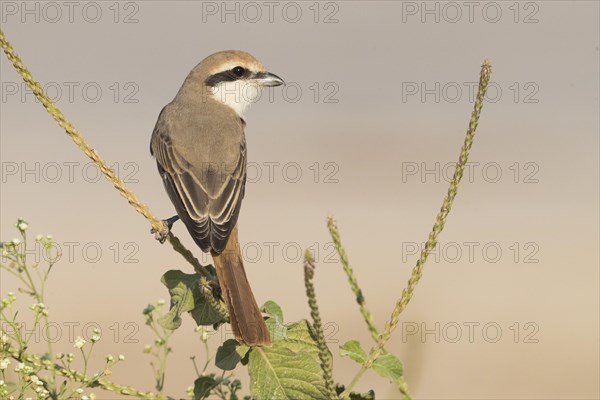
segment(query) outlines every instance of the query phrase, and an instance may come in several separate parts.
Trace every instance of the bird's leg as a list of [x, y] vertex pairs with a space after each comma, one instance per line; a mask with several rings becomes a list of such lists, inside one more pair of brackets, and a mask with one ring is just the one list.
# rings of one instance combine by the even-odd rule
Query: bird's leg
[[169, 230], [171, 229], [173, 224], [181, 218], [177, 215], [174, 216], [163, 221], [167, 224]]
[[173, 224], [178, 220], [179, 220], [179, 216], [176, 215], [163, 221], [165, 224], [166, 228], [163, 232], [159, 232], [157, 231], [153, 228], [151, 229], [151, 233], [155, 234], [155, 237], [161, 244], [165, 242], [171, 229]]

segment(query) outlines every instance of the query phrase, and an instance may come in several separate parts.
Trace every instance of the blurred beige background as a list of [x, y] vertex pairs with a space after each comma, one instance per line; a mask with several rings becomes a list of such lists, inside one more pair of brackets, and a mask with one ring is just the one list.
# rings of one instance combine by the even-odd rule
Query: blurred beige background
[[[234, 3], [145, 1], [76, 3], [1, 1], [2, 29], [22, 59], [71, 121], [159, 217], [174, 215], [148, 151], [151, 132], [161, 108], [172, 99], [189, 70], [206, 56], [218, 50], [234, 48], [249, 51], [289, 84], [266, 94], [248, 113], [249, 181], [240, 221], [246, 268], [260, 304], [270, 298], [282, 305], [287, 322], [308, 317], [299, 251], [308, 247], [317, 251], [316, 287], [335, 362], [335, 380], [347, 384], [359, 366], [337, 356], [337, 345], [354, 338], [372, 344], [327, 235], [326, 215], [335, 215], [349, 256], [377, 324], [382, 327], [402, 290], [446, 192], [472, 108], [472, 96], [482, 60], [489, 57], [493, 65], [492, 81], [467, 171], [438, 249], [426, 266], [422, 280], [388, 347], [404, 361], [406, 379], [415, 399], [595, 399], [599, 397], [598, 168], [599, 7], [597, 2], [394, 2], [386, 1]], [[103, 354], [126, 354], [127, 362], [115, 369], [111, 379], [147, 390], [153, 389], [152, 373], [142, 347], [153, 339], [140, 313], [147, 303], [169, 298], [159, 279], [167, 269], [192, 270], [177, 254], [153, 240], [148, 223], [103, 179], [25, 87], [5, 57], [1, 57], [1, 240], [15, 237], [14, 221], [21, 216], [30, 223], [30, 235], [52, 233], [64, 252], [51, 277], [46, 301], [53, 319], [60, 327], [59, 351], [72, 352], [72, 339], [98, 325], [103, 331], [95, 365], [100, 366]], [[205, 354], [187, 316], [173, 339], [166, 394], [182, 397], [195, 376], [189, 356]], [[385, 380], [369, 372], [357, 389], [374, 389], [378, 399], [398, 399], [399, 393]], [[15, 281], [2, 273], [1, 294], [18, 289]], [[173, 230], [191, 249], [193, 245], [180, 222]], [[249, 388], [245, 369], [235, 372]], [[227, 331], [210, 341], [215, 348]], [[31, 301], [20, 294], [20, 301], [27, 307]]]

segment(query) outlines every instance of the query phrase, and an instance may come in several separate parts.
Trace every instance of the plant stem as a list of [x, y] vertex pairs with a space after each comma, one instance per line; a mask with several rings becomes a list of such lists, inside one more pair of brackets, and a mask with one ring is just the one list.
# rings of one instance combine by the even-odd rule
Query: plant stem
[[[432, 230], [416, 264], [412, 271], [407, 287], [403, 290], [401, 298], [397, 302], [392, 312], [390, 319], [386, 324], [384, 331], [378, 339], [378, 344], [370, 350], [369, 356], [357, 374], [358, 377], [362, 375], [382, 353], [384, 347], [398, 323], [400, 315], [410, 301], [414, 291], [422, 275], [422, 270], [430, 253], [437, 244], [438, 237], [443, 229], [457, 192], [458, 186], [462, 178], [474, 137], [483, 105], [485, 93], [490, 80], [491, 68], [489, 61], [485, 60], [481, 69], [478, 93], [465, 138], [455, 170], [454, 175]], [[354, 378], [352, 382], [341, 395], [342, 399], [347, 398], [358, 379]]]
[[304, 272], [306, 292], [313, 322], [313, 327], [319, 352], [319, 357], [325, 385], [330, 399], [338, 399], [333, 380], [332, 371], [332, 360], [331, 355], [327, 347], [323, 331], [313, 283], [314, 273], [315, 267], [313, 257], [308, 249], [305, 254], [304, 263]]
[[[356, 297], [356, 300], [359, 305], [360, 311], [365, 321], [373, 339], [377, 344], [379, 340], [379, 333], [377, 328], [374, 323], [372, 315], [367, 306], [366, 301], [355, 277], [353, 270], [350, 265], [347, 254], [341, 242], [340, 234], [335, 219], [329, 215], [327, 225], [335, 247], [340, 257], [340, 261], [347, 276], [351, 288]], [[405, 381], [402, 379], [397, 382], [399, 391], [403, 394], [404, 399], [410, 399], [411, 397], [408, 390], [408, 386]], [[387, 352], [385, 348], [382, 348], [383, 355]]]
[[[37, 355], [29, 355], [20, 353], [17, 349], [11, 347], [6, 351], [14, 360], [21, 362], [27, 362], [37, 366], [41, 366], [42, 368], [54, 371], [59, 375], [63, 376], [72, 381], [86, 383], [92, 379], [70, 368], [53, 363], [41, 360]], [[104, 379], [98, 379], [93, 382], [102, 389], [126, 396], [131, 396], [148, 400], [166, 400], [166, 396], [150, 392], [144, 392], [129, 386], [123, 386]]]
[[359, 286], [353, 271], [349, 263], [347, 255], [342, 245], [338, 228], [336, 222], [332, 216], [329, 216], [327, 223], [328, 228], [336, 249], [340, 257], [340, 261], [347, 276], [351, 288], [355, 296], [361, 312], [373, 339], [373, 340], [377, 342], [379, 337], [379, 333], [376, 327], [371, 313], [367, 307], [365, 298]]
[[[144, 216], [150, 223], [153, 229], [157, 232], [166, 233], [167, 229], [166, 224], [155, 216], [147, 205], [141, 203], [136, 194], [127, 187], [124, 182], [106, 162], [102, 158], [96, 150], [88, 143], [84, 137], [65, 116], [48, 95], [44, 91], [42, 86], [33, 77], [13, 48], [6, 38], [4, 32], [0, 29], [0, 46], [11, 63], [27, 85], [33, 92], [36, 97], [52, 117], [66, 133], [70, 136], [73, 141], [98, 167], [103, 174], [136, 211]], [[184, 246], [180, 242], [173, 234], [169, 232], [168, 238], [174, 250], [181, 254], [191, 265], [206, 274], [206, 271]]]

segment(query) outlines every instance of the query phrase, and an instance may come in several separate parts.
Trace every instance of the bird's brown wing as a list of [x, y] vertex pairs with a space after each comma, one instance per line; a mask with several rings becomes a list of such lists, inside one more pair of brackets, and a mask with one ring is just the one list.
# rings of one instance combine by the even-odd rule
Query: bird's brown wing
[[[242, 135], [242, 139], [239, 143], [239, 154], [230, 165], [221, 164], [218, 160], [213, 160], [211, 155], [203, 159], [202, 152], [195, 152], [175, 144], [169, 125], [163, 118], [164, 108], [160, 115], [153, 133], [151, 143], [151, 152], [156, 159], [158, 168], [167, 192], [179, 216], [186, 226], [193, 239], [204, 252], [214, 251], [218, 253], [222, 252], [237, 221], [245, 189], [246, 171], [246, 145]], [[202, 146], [201, 142], [197, 141], [190, 146]]]

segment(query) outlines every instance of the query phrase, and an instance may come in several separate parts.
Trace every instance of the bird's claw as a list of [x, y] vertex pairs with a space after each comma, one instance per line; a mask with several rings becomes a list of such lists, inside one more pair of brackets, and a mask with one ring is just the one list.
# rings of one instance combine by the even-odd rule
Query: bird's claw
[[173, 224], [180, 218], [177, 215], [162, 221], [164, 222], [163, 227], [164, 227], [162, 231], [157, 231], [156, 229], [152, 228], [150, 232], [155, 235], [156, 240], [157, 240], [162, 244], [165, 242], [169, 234]]

